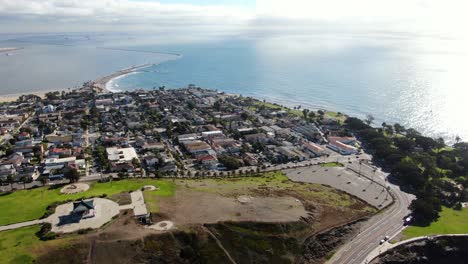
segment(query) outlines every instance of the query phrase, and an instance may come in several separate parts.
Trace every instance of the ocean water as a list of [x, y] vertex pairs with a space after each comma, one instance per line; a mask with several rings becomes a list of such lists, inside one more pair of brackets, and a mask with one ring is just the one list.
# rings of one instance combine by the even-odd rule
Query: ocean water
[[[451, 143], [457, 135], [468, 141], [468, 124], [465, 105], [468, 100], [468, 90], [465, 83], [465, 72], [468, 67], [468, 47], [463, 40], [444, 38], [437, 36], [379, 35], [333, 35], [319, 34], [315, 36], [281, 36], [214, 38], [191, 40], [184, 39], [158, 38], [151, 39], [139, 37], [117, 38], [92, 36], [91, 40], [75, 37], [51, 39], [48, 35], [39, 40], [32, 38], [31, 49], [22, 51], [23, 59], [8, 57], [8, 61], [0, 56], [0, 78], [8, 81], [0, 90], [0, 94], [17, 90], [67, 87], [130, 66], [149, 62], [156, 64], [113, 81], [109, 86], [113, 90], [151, 89], [155, 87], [180, 88], [192, 83], [199, 86], [268, 100], [291, 106], [299, 105], [315, 109], [327, 109], [361, 117], [371, 114], [376, 118], [375, 124], [398, 122], [408, 127], [412, 127], [430, 136], [444, 138]], [[179, 53], [181, 57], [156, 52]]]

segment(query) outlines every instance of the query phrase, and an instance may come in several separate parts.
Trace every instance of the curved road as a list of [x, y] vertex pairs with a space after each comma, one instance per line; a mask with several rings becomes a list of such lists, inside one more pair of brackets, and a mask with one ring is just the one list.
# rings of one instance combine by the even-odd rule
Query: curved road
[[[401, 191], [399, 187], [391, 183], [387, 183], [391, 191], [395, 198], [395, 203], [391, 206], [370, 219], [362, 225], [358, 235], [341, 247], [327, 263], [334, 264], [354, 264], [367, 263], [367, 256], [379, 246], [379, 241], [386, 236], [392, 237], [396, 235], [404, 228], [403, 223], [403, 218], [410, 213], [408, 207], [414, 198], [413, 195]], [[380, 170], [377, 176], [383, 181], [387, 175]]]

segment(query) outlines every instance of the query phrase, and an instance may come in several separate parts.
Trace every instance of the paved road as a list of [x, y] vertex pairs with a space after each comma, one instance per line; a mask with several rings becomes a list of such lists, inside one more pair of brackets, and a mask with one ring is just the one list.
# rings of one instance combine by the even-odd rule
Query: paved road
[[[395, 203], [391, 206], [379, 214], [373, 217], [363, 224], [358, 235], [341, 247], [328, 262], [331, 264], [354, 264], [365, 263], [368, 256], [374, 250], [379, 247], [379, 241], [386, 236], [392, 237], [400, 232], [404, 228], [403, 223], [403, 218], [411, 212], [407, 209], [414, 197], [414, 196], [400, 190], [399, 187], [388, 182], [387, 184], [395, 198]], [[378, 170], [375, 174], [380, 180], [385, 181], [386, 174]]]

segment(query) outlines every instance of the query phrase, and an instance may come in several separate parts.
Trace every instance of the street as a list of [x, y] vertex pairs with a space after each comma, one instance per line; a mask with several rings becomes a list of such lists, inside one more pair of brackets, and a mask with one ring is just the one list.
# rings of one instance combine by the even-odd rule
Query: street
[[[416, 198], [412, 195], [401, 191], [399, 187], [391, 183], [386, 183], [395, 198], [395, 203], [363, 224], [358, 235], [341, 247], [327, 263], [334, 264], [353, 264], [366, 263], [366, 257], [375, 249], [379, 246], [379, 241], [388, 235], [391, 238], [400, 232], [404, 227], [402, 219], [410, 213], [408, 207], [413, 199]], [[379, 171], [376, 176], [383, 180], [387, 175]]]

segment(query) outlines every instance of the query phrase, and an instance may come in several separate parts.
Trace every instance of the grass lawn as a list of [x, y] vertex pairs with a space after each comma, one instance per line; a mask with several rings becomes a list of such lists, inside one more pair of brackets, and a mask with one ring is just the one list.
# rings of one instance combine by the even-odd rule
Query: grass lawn
[[325, 111], [325, 118], [333, 119], [339, 121], [340, 123], [344, 123], [346, 121], [346, 117], [342, 114], [337, 113], [339, 112]]
[[163, 197], [172, 196], [175, 192], [176, 185], [168, 181], [165, 182], [166, 185], [163, 189], [161, 185], [157, 185], [162, 189], [160, 189], [156, 191], [144, 191], [143, 193], [145, 201], [147, 208], [151, 213], [155, 213], [159, 212], [159, 201], [158, 197]]
[[341, 163], [337, 162], [329, 162], [327, 163], [323, 163], [319, 165], [322, 167], [343, 167], [345, 166]]
[[445, 207], [443, 207], [438, 220], [425, 227], [411, 226], [405, 229], [402, 233], [408, 238], [438, 234], [455, 234], [468, 233], [468, 209], [466, 208], [460, 211]]
[[32, 263], [34, 259], [30, 254], [28, 248], [37, 243], [41, 242], [35, 234], [40, 228], [40, 226], [32, 226], [13, 230], [0, 232], [0, 263]]
[[40, 225], [35, 226], [24, 227], [18, 229], [0, 232], [0, 264], [6, 263], [13, 264], [22, 264], [33, 263], [35, 257], [33, 252], [36, 249], [43, 246], [49, 246], [64, 245], [73, 239], [73, 237], [47, 241], [42, 241], [34, 234], [40, 230]]
[[65, 195], [60, 193], [60, 188], [54, 189], [49, 189], [45, 187], [29, 190], [12, 192], [14, 193], [0, 195], [0, 225], [6, 225], [40, 218], [45, 213], [47, 206], [55, 202], [59, 202], [69, 200], [74, 200], [82, 198], [93, 197], [105, 194], [109, 196], [123, 192], [136, 190], [146, 185], [155, 185], [159, 187], [159, 190], [153, 191], [154, 195], [168, 196], [174, 192], [174, 184], [165, 180], [143, 179], [130, 179], [103, 183], [94, 183], [88, 191], [77, 194]]

